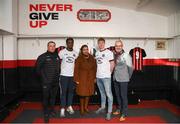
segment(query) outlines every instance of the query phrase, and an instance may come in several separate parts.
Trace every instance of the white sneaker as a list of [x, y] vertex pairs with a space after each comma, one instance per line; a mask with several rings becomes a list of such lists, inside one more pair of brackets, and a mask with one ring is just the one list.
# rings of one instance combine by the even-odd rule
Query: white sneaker
[[60, 111], [60, 117], [65, 117], [65, 109], [63, 107]]
[[74, 110], [73, 110], [72, 106], [70, 106], [67, 108], [67, 112], [70, 114], [74, 114]]

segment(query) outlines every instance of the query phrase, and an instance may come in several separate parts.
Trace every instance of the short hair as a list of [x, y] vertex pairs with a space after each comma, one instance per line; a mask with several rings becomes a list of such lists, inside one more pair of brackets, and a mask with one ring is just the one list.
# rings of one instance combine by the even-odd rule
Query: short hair
[[98, 39], [98, 44], [99, 42], [99, 41], [103, 41], [105, 44], [105, 39], [101, 37], [101, 38]]
[[68, 41], [72, 41], [74, 44], [74, 39], [71, 37], [70, 37], [66, 39], [66, 43], [67, 45]]
[[47, 44], [48, 47], [50, 43], [52, 43], [56, 45], [57, 44], [53, 41], [49, 41]]
[[118, 40], [116, 41], [115, 42], [115, 46], [116, 44], [117, 43], [121, 43], [123, 46], [123, 44], [122, 40]]

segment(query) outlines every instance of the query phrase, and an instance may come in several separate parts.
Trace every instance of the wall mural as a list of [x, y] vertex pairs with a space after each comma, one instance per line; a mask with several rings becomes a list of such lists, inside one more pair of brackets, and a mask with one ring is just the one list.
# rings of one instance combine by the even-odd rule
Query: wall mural
[[77, 14], [77, 17], [80, 21], [85, 22], [108, 22], [111, 18], [111, 14], [109, 10], [95, 9], [80, 9]]

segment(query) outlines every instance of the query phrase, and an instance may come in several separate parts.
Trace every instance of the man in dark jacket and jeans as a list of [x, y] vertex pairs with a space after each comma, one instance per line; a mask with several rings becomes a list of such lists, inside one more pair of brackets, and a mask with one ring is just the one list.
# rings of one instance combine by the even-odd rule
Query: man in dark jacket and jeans
[[53, 108], [55, 104], [56, 97], [57, 91], [59, 87], [59, 83], [60, 67], [60, 60], [58, 55], [56, 51], [55, 53], [56, 46], [55, 42], [51, 41], [47, 43], [47, 52], [44, 53], [39, 56], [36, 62], [36, 70], [38, 74], [40, 77], [42, 85], [43, 97], [43, 102], [44, 118], [45, 122], [49, 122], [49, 117], [51, 116], [55, 116], [55, 112]]

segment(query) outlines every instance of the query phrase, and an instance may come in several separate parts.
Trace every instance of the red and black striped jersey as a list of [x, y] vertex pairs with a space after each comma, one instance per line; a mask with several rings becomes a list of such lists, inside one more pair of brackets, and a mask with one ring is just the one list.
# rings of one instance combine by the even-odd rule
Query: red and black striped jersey
[[137, 71], [142, 71], [143, 69], [143, 57], [146, 57], [146, 53], [145, 50], [139, 47], [134, 47], [136, 48], [131, 49], [129, 53], [131, 55], [133, 63], [134, 70]]
[[106, 49], [108, 49], [114, 53], [115, 51], [115, 46], [111, 46]]
[[60, 47], [56, 48], [56, 51], [59, 55], [59, 52], [65, 48], [65, 46], [58, 46]]
[[[64, 46], [60, 46], [56, 48], [56, 51], [58, 55], [60, 52], [61, 51], [67, 47]], [[60, 60], [60, 64], [62, 62], [61, 58]]]

